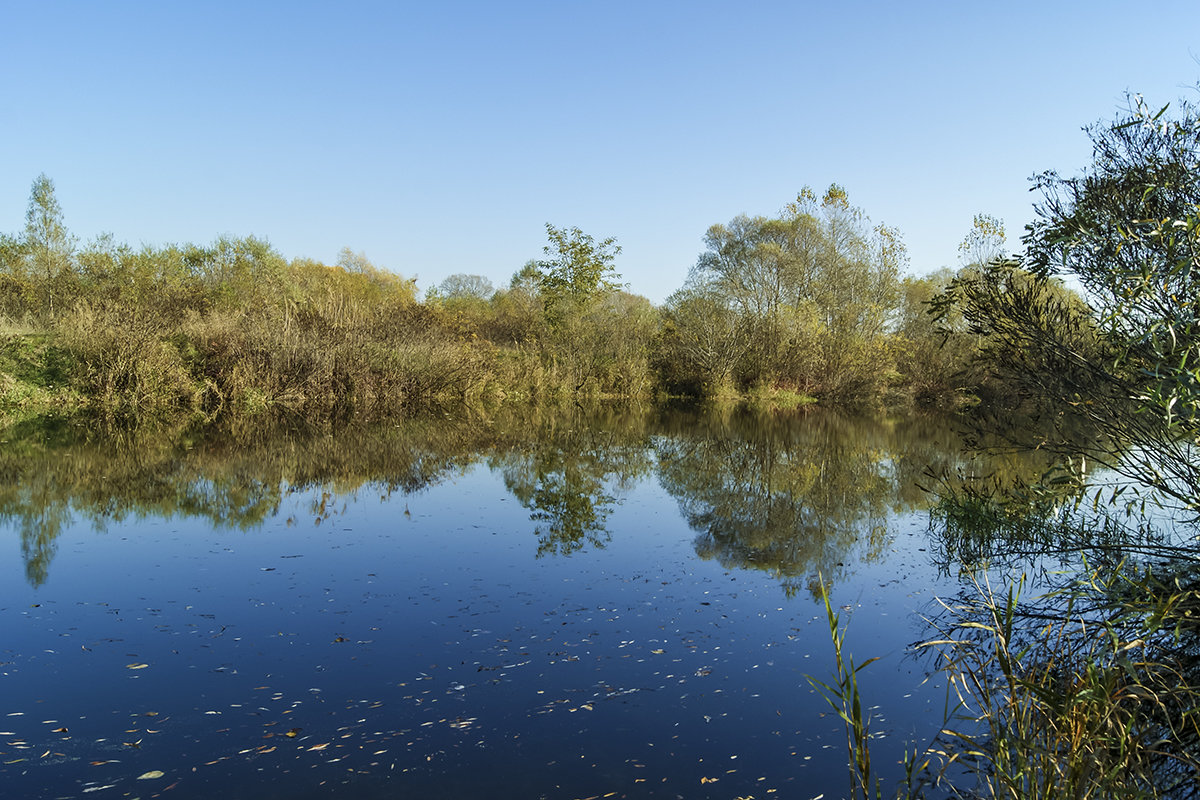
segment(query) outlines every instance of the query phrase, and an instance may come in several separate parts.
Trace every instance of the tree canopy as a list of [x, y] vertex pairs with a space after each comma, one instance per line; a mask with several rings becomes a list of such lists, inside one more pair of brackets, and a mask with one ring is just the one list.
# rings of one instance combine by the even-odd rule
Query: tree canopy
[[37, 177], [33, 183], [26, 215], [25, 248], [32, 272], [45, 281], [48, 314], [54, 316], [54, 291], [56, 280], [70, 270], [74, 240], [67, 232], [61, 207], [56, 197], [53, 182], [43, 173]]
[[820, 198], [808, 187], [776, 217], [735, 217], [730, 223], [711, 226], [704, 239], [706, 248], [691, 271], [687, 284], [666, 302], [671, 327], [663, 360], [682, 361], [677, 380], [704, 385], [731, 379], [739, 385], [786, 385], [808, 394], [838, 400], [879, 396], [889, 373], [878, 366], [887, 362], [887, 327], [898, 302], [898, 273], [908, 257], [896, 230], [872, 224], [864, 212], [850, 204], [845, 190], [835, 183]]
[[[977, 417], [987, 431], [1024, 446], [1054, 450], [1077, 463], [1089, 458], [1194, 511], [1200, 510], [1200, 352], [1200, 118], [1193, 106], [1182, 102], [1174, 115], [1152, 111], [1140, 97], [1132, 97], [1128, 112], [1113, 122], [1089, 127], [1094, 153], [1093, 163], [1076, 177], [1046, 171], [1035, 179], [1044, 196], [1024, 241], [1026, 256], [1020, 261], [996, 260], [952, 283], [947, 296], [983, 341], [983, 357], [1026, 402], [1041, 424], [1033, 425], [1011, 413]], [[1061, 284], [1064, 278], [1083, 288], [1079, 296]]]
[[546, 229], [549, 242], [543, 249], [545, 258], [535, 262], [542, 290], [552, 301], [566, 299], [578, 303], [594, 298], [600, 293], [617, 288], [619, 275], [611, 265], [622, 249], [611, 236], [599, 242], [576, 227], [562, 229], [546, 222]]

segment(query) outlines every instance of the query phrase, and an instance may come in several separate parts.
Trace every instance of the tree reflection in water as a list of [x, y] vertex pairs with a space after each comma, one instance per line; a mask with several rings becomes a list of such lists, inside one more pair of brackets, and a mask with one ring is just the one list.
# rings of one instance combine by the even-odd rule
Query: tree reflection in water
[[490, 463], [502, 472], [506, 486], [521, 503], [532, 511], [531, 519], [538, 523], [535, 532], [539, 536], [538, 556], [571, 554], [588, 546], [601, 548], [612, 538], [606, 521], [622, 493], [648, 473], [652, 466], [646, 426], [648, 419], [645, 415], [625, 415], [585, 416], [576, 411], [569, 416], [544, 419], [521, 446], [495, 456]]
[[541, 557], [602, 547], [610, 540], [609, 515], [631, 487], [655, 473], [697, 533], [696, 552], [728, 567], [766, 570], [776, 574], [789, 594], [809, 585], [818, 571], [834, 577], [849, 557], [875, 559], [888, 542], [888, 514], [927, 507], [928, 498], [917, 486], [926, 471], [964, 471], [957, 440], [946, 423], [932, 420], [853, 419], [826, 412], [786, 413], [663, 411], [573, 408], [568, 410], [508, 409], [492, 415], [436, 416], [394, 422], [352, 423], [335, 428], [300, 425], [198, 430], [189, 427], [128, 431], [66, 426], [10, 429], [0, 450], [0, 524], [18, 532], [28, 579], [35, 586], [45, 582], [60, 532], [79, 519], [99, 529], [126, 519], [181, 516], [207, 520], [214, 526], [250, 531], [277, 513], [286, 495], [311, 491], [317, 497], [310, 511], [316, 523], [337, 512], [338, 501], [368, 486], [384, 495], [413, 493], [481, 462], [501, 474], [510, 493], [530, 511]]
[[[467, 465], [496, 443], [497, 427], [479, 421], [436, 419], [410, 420], [403, 425], [381, 424], [346, 425], [336, 430], [306, 426], [266, 426], [249, 430], [170, 428], [131, 431], [57, 425], [51, 429], [30, 427], [5, 432], [0, 453], [0, 525], [18, 531], [28, 580], [36, 587], [46, 580], [58, 537], [69, 524], [84, 519], [98, 530], [123, 520], [179, 516], [206, 520], [216, 527], [252, 530], [277, 513], [284, 496], [317, 488], [328, 497], [347, 495], [368, 484], [384, 493], [416, 491]], [[322, 503], [310, 509], [317, 521], [332, 513], [333, 504]]]
[[891, 514], [926, 507], [927, 499], [915, 484], [928, 465], [958, 458], [953, 436], [944, 425], [911, 423], [900, 425], [877, 419], [851, 418], [827, 412], [759, 413], [740, 411], [719, 419], [710, 417], [699, 425], [682, 418], [668, 425], [668, 431], [655, 439], [660, 479], [665, 489], [678, 499], [682, 513], [697, 533], [696, 553], [731, 568], [767, 570], [777, 575], [789, 596], [804, 588], [816, 593], [816, 575], [821, 572], [828, 580], [838, 575], [852, 550], [865, 561], [877, 558], [889, 541], [888, 520]]

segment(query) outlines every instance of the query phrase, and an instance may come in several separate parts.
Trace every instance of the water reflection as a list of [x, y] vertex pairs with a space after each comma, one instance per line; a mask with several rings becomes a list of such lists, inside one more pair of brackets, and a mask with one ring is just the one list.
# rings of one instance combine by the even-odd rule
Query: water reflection
[[[177, 428], [135, 432], [61, 427], [49, 430], [30, 428], [7, 431], [0, 452], [0, 525], [18, 531], [28, 580], [36, 586], [45, 582], [57, 539], [66, 526], [77, 519], [87, 520], [98, 530], [129, 519], [185, 517], [207, 520], [215, 527], [253, 530], [277, 512], [284, 495], [314, 488], [323, 490], [327, 499], [350, 493], [368, 484], [384, 492], [414, 492], [473, 462], [483, 452], [497, 445], [498, 430], [484, 420], [413, 419], [403, 425], [350, 425], [337, 429], [279, 426], [250, 430]], [[334, 511], [334, 503], [321, 502], [310, 509], [315, 522], [326, 518]]]
[[185, 517], [206, 520], [214, 526], [251, 531], [277, 512], [285, 496], [312, 491], [311, 519], [318, 524], [337, 512], [344, 498], [368, 487], [382, 495], [414, 493], [481, 462], [502, 475], [507, 489], [529, 512], [540, 556], [571, 554], [609, 542], [608, 517], [631, 487], [652, 474], [675, 499], [696, 535], [695, 551], [730, 568], [766, 570], [776, 575], [790, 594], [808, 585], [818, 571], [834, 578], [851, 557], [871, 560], [887, 545], [889, 514], [924, 508], [929, 498], [918, 486], [926, 471], [963, 471], [957, 439], [944, 421], [857, 419], [826, 413], [782, 414], [573, 410], [427, 418], [390, 423], [199, 430], [190, 428], [129, 432], [73, 428], [9, 430], [0, 453], [0, 524], [18, 533], [28, 581], [36, 586], [45, 582], [60, 533], [76, 519], [88, 520], [98, 530], [127, 519]]
[[520, 503], [530, 510], [538, 540], [538, 556], [571, 554], [587, 546], [603, 547], [611, 536], [605, 524], [621, 494], [650, 471], [652, 464], [648, 445], [647, 415], [613, 415], [597, 418], [586, 418], [577, 412], [565, 417], [554, 416], [536, 422], [536, 430], [528, 431], [521, 445], [495, 455], [490, 461], [492, 467], [501, 471], [507, 488]]
[[843, 570], [851, 550], [862, 560], [875, 560], [887, 545], [889, 516], [927, 506], [928, 500], [917, 481], [931, 465], [942, 468], [959, 459], [956, 439], [945, 422], [925, 420], [904, 424], [825, 413], [773, 414], [742, 412], [699, 422], [683, 416], [672, 420], [656, 441], [660, 481], [677, 500], [683, 514], [697, 533], [696, 552], [729, 568], [767, 570], [778, 577], [789, 596], [804, 587], [815, 593], [818, 572], [830, 580]]

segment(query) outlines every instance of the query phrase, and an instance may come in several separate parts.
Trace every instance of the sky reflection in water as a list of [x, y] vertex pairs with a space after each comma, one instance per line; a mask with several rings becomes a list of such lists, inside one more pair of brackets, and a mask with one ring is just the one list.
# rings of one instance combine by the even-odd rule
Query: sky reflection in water
[[924, 499], [913, 484], [924, 464], [955, 459], [951, 437], [939, 429], [809, 416], [777, 418], [614, 415], [482, 422], [442, 420], [320, 433], [174, 435], [150, 442], [96, 438], [69, 446], [10, 443], [1, 513], [9, 543], [0, 559], [0, 607], [5, 633], [0, 656], [0, 779], [12, 797], [207, 797], [379, 797], [421, 793], [449, 797], [835, 797], [847, 790], [843, 730], [804, 676], [829, 677], [833, 659], [822, 607], [814, 592], [818, 570], [833, 579], [834, 604], [853, 612], [849, 643], [857, 658], [884, 657], [864, 674], [867, 703], [878, 706], [876, 762], [893, 778], [906, 740], [925, 741], [940, 725], [944, 696], [905, 647], [925, 633], [916, 615], [937, 590], [949, 590], [927, 557]]

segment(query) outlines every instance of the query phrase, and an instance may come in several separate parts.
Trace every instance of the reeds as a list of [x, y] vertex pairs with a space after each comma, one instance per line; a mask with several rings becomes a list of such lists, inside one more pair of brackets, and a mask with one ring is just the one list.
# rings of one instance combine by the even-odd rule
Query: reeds
[[870, 748], [870, 715], [864, 712], [859, 690], [858, 673], [879, 658], [874, 657], [856, 665], [852, 656], [844, 651], [846, 627], [833, 609], [823, 577], [818, 575], [821, 596], [825, 606], [835, 658], [835, 674], [831, 685], [806, 675], [810, 684], [819, 691], [843, 722], [846, 729], [848, 762], [851, 776], [851, 798], [865, 800], [882, 797], [880, 780], [872, 771]]
[[[923, 752], [916, 748], [903, 763], [907, 779], [897, 787], [896, 797], [913, 798], [932, 785], [942, 795], [1003, 800], [1042, 800], [1108, 798], [1191, 798], [1200, 796], [1200, 559], [1191, 556], [1134, 567], [1124, 562], [1084, 568], [1082, 575], [1041, 596], [1024, 601], [1025, 575], [999, 592], [983, 577], [955, 602], [942, 602], [942, 613], [930, 623], [939, 634], [917, 646], [931, 655], [948, 686], [947, 715], [939, 734]], [[870, 715], [863, 712], [858, 673], [876, 658], [857, 664], [844, 651], [846, 628], [834, 611], [822, 581], [821, 586], [837, 668], [831, 684], [808, 677], [845, 724], [852, 799], [882, 798], [881, 779], [872, 765]]]
[[1200, 766], [1197, 753], [1200, 688], [1196, 684], [1195, 628], [1190, 632], [1193, 642], [1180, 649], [1180, 632], [1164, 625], [1181, 606], [1177, 593], [1155, 594], [1158, 599], [1139, 609], [1127, 600], [1133, 595], [1147, 598], [1148, 575], [1118, 566], [1087, 571], [1084, 578], [1026, 604], [1020, 600], [1025, 578], [997, 593], [986, 580], [976, 583], [974, 595], [954, 604], [944, 603], [945, 615], [935, 624], [943, 634], [920, 645], [933, 652], [957, 707], [931, 751], [942, 759], [942, 776], [956, 764], [965, 766], [976, 785], [948, 787], [959, 796], [1013, 799], [1187, 797], [1196, 795]]

